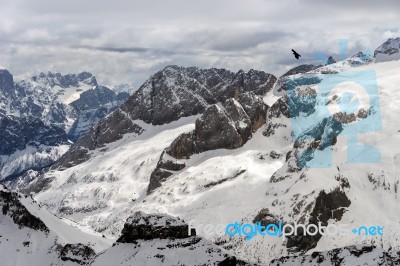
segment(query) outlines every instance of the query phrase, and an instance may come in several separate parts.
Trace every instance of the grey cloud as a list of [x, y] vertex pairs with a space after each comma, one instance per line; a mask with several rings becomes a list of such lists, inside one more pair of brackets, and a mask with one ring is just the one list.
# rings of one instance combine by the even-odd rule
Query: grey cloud
[[[234, 70], [243, 69], [259, 69], [278, 75], [301, 63], [319, 63], [317, 53], [338, 57], [340, 53], [337, 39], [348, 39], [348, 56], [367, 49], [374, 49], [389, 37], [394, 37], [400, 33], [398, 19], [399, 4], [397, 0], [389, 1], [367, 1], [273, 0], [208, 0], [198, 1], [176, 0], [155, 0], [139, 1], [125, 0], [115, 1], [99, 0], [94, 2], [73, 0], [66, 2], [47, 0], [4, 0], [0, 12], [0, 65], [7, 67], [19, 77], [42, 71], [51, 70], [63, 72], [91, 71], [101, 80], [110, 83], [134, 83], [138, 85], [154, 72], [169, 64], [205, 67], [222, 67]], [[298, 61], [294, 59], [290, 51], [293, 47], [302, 54], [302, 59]]]
[[69, 46], [72, 48], [79, 48], [91, 50], [103, 51], [107, 52], [124, 53], [145, 53], [152, 54], [165, 55], [169, 55], [174, 54], [174, 52], [169, 50], [161, 49], [156, 49], [140, 47], [100, 47], [84, 45], [79, 45], [75, 46]]

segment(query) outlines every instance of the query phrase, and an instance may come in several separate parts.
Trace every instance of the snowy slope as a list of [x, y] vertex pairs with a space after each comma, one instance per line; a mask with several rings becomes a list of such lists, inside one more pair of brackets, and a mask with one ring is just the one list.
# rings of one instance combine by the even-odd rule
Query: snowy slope
[[[100, 235], [89, 231], [83, 232], [79, 226], [73, 226], [66, 223], [52, 214], [37, 205], [30, 197], [20, 195], [13, 193], [1, 186], [0, 191], [0, 204], [2, 208], [2, 212], [0, 215], [0, 245], [1, 265], [19, 265], [23, 266], [28, 265], [78, 265], [82, 262], [87, 262], [94, 256], [94, 252], [99, 252], [107, 248], [111, 245], [112, 241], [101, 237]], [[79, 261], [74, 261], [69, 259], [80, 259], [68, 253], [69, 246], [84, 248], [90, 256], [85, 259], [83, 258]], [[83, 245], [87, 245], [85, 249]]]
[[27, 169], [34, 169], [38, 170], [37, 167], [50, 165], [64, 154], [68, 149], [70, 145], [62, 145], [54, 147], [42, 145], [38, 147], [27, 146], [24, 150], [18, 150], [13, 153], [9, 155], [0, 155], [0, 165], [2, 166], [0, 170], [0, 176], [6, 177], [11, 176], [16, 173], [23, 173]]
[[91, 227], [106, 234], [115, 236], [119, 234], [127, 216], [134, 211], [132, 207], [147, 188], [149, 174], [154, 169], [162, 151], [171, 141], [181, 133], [192, 129], [196, 116], [182, 119], [176, 122], [161, 126], [150, 126], [140, 123], [147, 130], [142, 135], [126, 134], [122, 140], [109, 144], [104, 148], [93, 151], [93, 158], [84, 163], [62, 171], [52, 171], [46, 174], [46, 178], [53, 180], [49, 189], [37, 196], [41, 203], [56, 213]]
[[[240, 148], [232, 150], [218, 149], [197, 154], [184, 161], [187, 167], [176, 172], [151, 194], [147, 195], [146, 191], [151, 173], [155, 168], [161, 153], [179, 134], [193, 130], [195, 117], [182, 118], [176, 122], [160, 126], [152, 126], [136, 121], [141, 126], [146, 129], [142, 135], [128, 134], [121, 139], [91, 152], [92, 156], [88, 161], [62, 171], [52, 170], [43, 178], [52, 181], [49, 186], [35, 195], [35, 199], [53, 212], [110, 236], [117, 236], [121, 230], [125, 219], [134, 211], [161, 212], [181, 217], [195, 225], [208, 223], [225, 225], [234, 221], [251, 222], [262, 209], [268, 208], [270, 213], [287, 222], [299, 221], [301, 214], [309, 214], [315, 206], [315, 201], [323, 190], [328, 194], [341, 186], [346, 179], [351, 187], [342, 190], [351, 202], [339, 220], [329, 219], [328, 223], [348, 223], [355, 226], [381, 224], [385, 229], [385, 237], [361, 238], [353, 235], [329, 237], [324, 235], [309, 252], [316, 250], [327, 250], [343, 246], [362, 243], [369, 244], [374, 243], [385, 249], [400, 249], [398, 224], [392, 222], [400, 220], [397, 193], [400, 152], [393, 143], [399, 142], [397, 116], [400, 97], [396, 85], [400, 80], [400, 61], [381, 63], [372, 63], [355, 67], [332, 67], [339, 76], [347, 77], [349, 72], [371, 69], [376, 72], [382, 121], [382, 131], [358, 135], [359, 141], [373, 144], [381, 151], [382, 161], [376, 164], [350, 164], [346, 162], [347, 141], [344, 136], [339, 136], [333, 150], [333, 167], [320, 169], [306, 168], [296, 172], [290, 172], [290, 162], [284, 162], [288, 151], [293, 151], [293, 140], [290, 134], [291, 120], [279, 114], [270, 116], [269, 122], [257, 131], [249, 141]], [[288, 240], [255, 237], [251, 242], [238, 237], [222, 239], [215, 235], [209, 235], [199, 232], [203, 236], [218, 242], [223, 241], [225, 247], [231, 247], [234, 253], [250, 261], [268, 263], [271, 259], [290, 253], [287, 247]], [[264, 99], [271, 106], [278, 101], [271, 91]], [[322, 80], [326, 77], [320, 70], [310, 74]], [[289, 78], [302, 77], [302, 73]]]

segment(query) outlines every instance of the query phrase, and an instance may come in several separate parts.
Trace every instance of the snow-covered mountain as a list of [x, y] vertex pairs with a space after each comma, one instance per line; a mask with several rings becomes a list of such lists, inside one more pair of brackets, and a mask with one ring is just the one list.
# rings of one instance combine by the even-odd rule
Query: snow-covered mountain
[[[93, 256], [92, 265], [105, 265], [116, 262], [125, 265], [211, 265], [219, 263], [230, 265], [253, 263], [259, 265], [387, 265], [398, 265], [400, 256], [400, 208], [398, 204], [398, 188], [400, 181], [400, 151], [395, 144], [400, 141], [397, 119], [400, 97], [396, 86], [400, 80], [400, 61], [376, 62], [368, 55], [359, 53], [344, 60], [316, 68], [312, 66], [300, 67], [277, 79], [273, 75], [253, 70], [234, 73], [224, 69], [203, 69], [169, 66], [153, 75], [124, 103], [83, 134], [59, 160], [43, 173], [30, 173], [23, 178], [34, 180], [27, 186], [19, 186], [20, 191], [31, 194], [41, 206], [58, 216], [76, 223], [116, 241], [114, 246]], [[207, 233], [203, 225], [226, 225], [236, 223], [265, 225], [274, 223], [332, 226], [348, 225], [350, 229], [379, 226], [383, 228], [383, 234], [367, 235], [357, 234], [352, 231], [346, 234], [315, 234], [281, 237], [256, 236], [249, 240], [244, 236]], [[188, 237], [183, 233], [188, 227], [188, 223], [196, 229], [198, 237]], [[342, 92], [353, 92], [354, 96], [348, 97]]]
[[271, 89], [276, 79], [273, 75], [264, 72], [252, 70], [246, 73], [242, 71], [234, 73], [224, 69], [208, 69], [204, 70], [193, 67], [189, 68], [184, 68], [176, 66], [169, 66], [158, 72], [151, 77], [121, 106], [81, 137], [62, 158], [53, 165], [51, 169], [66, 168], [81, 163], [90, 158], [91, 151], [103, 147], [107, 144], [120, 140], [128, 133], [139, 135], [143, 133], [149, 125], [163, 125], [178, 120], [179, 118], [192, 116], [204, 112], [208, 106], [225, 100], [232, 97], [243, 95], [242, 100], [248, 104], [256, 100], [256, 95], [263, 95]]
[[0, 243], [1, 265], [82, 265], [88, 263], [98, 252], [102, 251], [111, 246], [113, 240], [102, 238], [100, 234], [91, 232], [70, 221], [63, 220], [55, 216], [39, 206], [30, 196], [20, 194], [12, 192], [0, 185], [0, 204], [2, 211], [0, 214]]
[[375, 50], [374, 55], [376, 62], [382, 62], [395, 60], [399, 60], [400, 58], [400, 37], [396, 38], [391, 38], [389, 39]]
[[135, 86], [131, 84], [129, 84], [123, 83], [125, 84], [120, 84], [116, 86], [115, 85], [112, 89], [116, 94], [123, 93], [127, 93], [129, 96], [133, 94], [138, 88]]
[[287, 76], [293, 75], [301, 73], [305, 73], [319, 68], [323, 65], [302, 64], [304, 65], [300, 65], [291, 69], [284, 74], [283, 73], [282, 77]]
[[27, 80], [14, 82], [13, 77], [7, 70], [0, 70], [0, 134], [1, 138], [0, 153], [0, 181], [7, 178], [11, 180], [29, 170], [39, 170], [50, 165], [59, 158], [67, 149], [70, 144], [69, 140], [74, 141], [85, 131], [120, 105], [129, 95], [125, 92], [116, 93], [105, 87], [98, 86], [95, 77], [86, 71], [79, 74], [42, 73]]
[[117, 240], [109, 239], [82, 227], [71, 221], [58, 218], [41, 207], [29, 196], [12, 192], [0, 184], [0, 206], [2, 210], [0, 214], [0, 245], [1, 265], [117, 265], [156, 265], [160, 264], [173, 265], [232, 265], [239, 263], [243, 265], [249, 265], [213, 243], [196, 235], [194, 230], [188, 235], [188, 225], [181, 220], [167, 215], [149, 214], [138, 212], [128, 218]]

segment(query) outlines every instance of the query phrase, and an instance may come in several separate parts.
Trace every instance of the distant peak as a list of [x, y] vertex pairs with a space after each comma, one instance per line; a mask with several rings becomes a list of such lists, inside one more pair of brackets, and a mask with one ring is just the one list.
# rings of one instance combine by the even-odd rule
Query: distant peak
[[377, 62], [396, 60], [400, 59], [400, 37], [396, 37], [398, 38], [390, 38], [377, 48], [374, 52], [374, 58], [376, 58]]
[[167, 66], [163, 69], [163, 73], [165, 71], [172, 70], [176, 71], [177, 70], [181, 70], [182, 68], [182, 67], [175, 65], [169, 65]]
[[89, 72], [84, 71], [78, 74], [66, 74], [64, 75], [58, 72], [47, 71], [47, 73], [42, 72], [38, 75], [31, 78], [33, 81], [48, 85], [52, 87], [59, 86], [64, 88], [77, 86], [81, 82], [89, 85], [96, 86], [97, 82], [94, 76]]
[[325, 62], [325, 66], [330, 65], [336, 63], [336, 60], [331, 56], [329, 56], [326, 63]]

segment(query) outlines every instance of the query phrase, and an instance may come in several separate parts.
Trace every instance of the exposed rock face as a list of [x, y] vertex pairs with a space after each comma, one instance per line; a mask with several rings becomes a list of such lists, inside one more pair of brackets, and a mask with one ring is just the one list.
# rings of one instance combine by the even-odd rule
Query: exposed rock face
[[8, 191], [0, 184], [0, 206], [2, 210], [2, 214], [11, 217], [13, 220], [13, 222], [21, 227], [26, 227], [30, 228], [34, 230], [41, 231], [48, 233], [50, 231], [45, 224], [38, 218], [30, 213], [26, 208], [26, 207], [21, 204], [19, 198], [20, 197], [17, 193]]
[[91, 248], [87, 246], [80, 243], [76, 244], [66, 244], [61, 250], [59, 255], [61, 260], [64, 261], [69, 261], [77, 263], [81, 265], [88, 265], [89, 262], [94, 258], [96, 254], [94, 250]]
[[301, 134], [296, 140], [294, 144], [294, 149], [288, 158], [288, 161], [295, 158], [297, 167], [299, 169], [306, 167], [308, 161], [314, 158], [314, 154], [316, 150], [323, 150], [335, 144], [337, 136], [343, 131], [343, 124], [332, 117], [325, 118], [320, 122], [313, 127]]
[[309, 71], [314, 70], [322, 66], [323, 65], [302, 64], [304, 65], [300, 65], [291, 69], [281, 76], [283, 77], [287, 76], [292, 75], [309, 72]]
[[[343, 130], [343, 125], [332, 116], [325, 118], [321, 121], [299, 135], [295, 141], [292, 149], [286, 155], [287, 171], [279, 172], [274, 173], [269, 182], [278, 182], [284, 180], [286, 175], [289, 173], [298, 172], [307, 167], [309, 162], [314, 158], [315, 153], [317, 150], [322, 151], [336, 144], [337, 137]], [[267, 136], [274, 134], [274, 130], [278, 127], [287, 125], [281, 125], [278, 123], [269, 123], [263, 134]]]
[[[201, 118], [196, 120], [195, 129], [193, 132], [182, 134], [166, 149], [166, 153], [177, 159], [187, 159], [193, 154], [220, 148], [233, 149], [240, 147], [251, 138], [252, 127], [258, 128], [265, 119], [265, 114], [267, 107], [263, 105], [258, 101], [259, 97], [253, 98], [247, 98], [247, 95], [242, 97], [242, 102], [248, 103], [245, 108], [234, 99], [230, 99], [224, 102], [221, 106], [213, 105], [208, 108]], [[251, 116], [244, 110], [247, 109]], [[249, 103], [253, 100], [253, 106]], [[254, 124], [252, 122], [250, 116], [253, 118]]]
[[97, 86], [93, 89], [83, 92], [78, 99], [70, 104], [75, 109], [77, 114], [77, 118], [68, 133], [69, 140], [75, 141], [86, 131], [92, 126], [114, 110], [120, 105], [127, 99], [129, 95], [123, 92], [117, 94], [113, 91], [103, 86]]
[[374, 57], [377, 62], [382, 62], [387, 61], [396, 60], [400, 59], [400, 37], [396, 38], [390, 38], [384, 43], [380, 46], [374, 51]]
[[325, 62], [325, 66], [330, 65], [336, 63], [336, 60], [331, 56], [329, 56], [326, 63]]
[[[318, 225], [318, 221], [324, 226], [328, 226], [328, 220], [333, 219], [337, 221], [340, 221], [343, 215], [346, 210], [346, 208], [350, 206], [351, 202], [346, 195], [340, 188], [337, 188], [332, 191], [328, 193], [322, 190], [319, 194], [315, 200], [315, 204], [307, 224], [313, 224]], [[318, 233], [313, 236], [309, 235], [303, 236], [302, 233], [302, 229], [300, 228], [297, 236], [289, 236], [287, 242], [287, 248], [292, 252], [299, 252], [304, 253], [313, 248], [316, 247], [318, 242], [322, 235]]]
[[[32, 78], [14, 83], [13, 76], [6, 70], [0, 70], [0, 155], [4, 155], [0, 160], [0, 180], [5, 179], [11, 180], [23, 174], [29, 170], [40, 170], [48, 166], [61, 157], [67, 148], [61, 148], [60, 145], [69, 145], [68, 139], [76, 140], [81, 134], [120, 105], [129, 95], [124, 92], [117, 94], [105, 87], [98, 86], [95, 77], [87, 72], [65, 75], [50, 72], [41, 74]], [[41, 151], [43, 146], [50, 151], [45, 154]], [[71, 128], [71, 120], [75, 122]]]
[[161, 186], [163, 181], [167, 180], [167, 178], [173, 175], [173, 173], [160, 167], [158, 167], [151, 173], [149, 185], [147, 190], [147, 194], [149, 194], [155, 189]]
[[366, 64], [373, 62], [373, 60], [372, 56], [364, 53], [361, 51], [347, 59], [346, 58], [346, 62], [351, 66], [354, 67]]
[[262, 224], [260, 225], [266, 226], [269, 224], [276, 224], [278, 223], [280, 219], [276, 216], [272, 214], [271, 213], [268, 208], [262, 208], [254, 218], [252, 222], [255, 224], [259, 222]]
[[[54, 166], [64, 168], [78, 164], [88, 159], [87, 152], [105, 144], [121, 139], [124, 134], [129, 133], [141, 134], [144, 130], [132, 121], [139, 120], [156, 125], [168, 123], [184, 117], [202, 113], [211, 105], [221, 102], [233, 97], [239, 101], [252, 122], [251, 130], [255, 130], [265, 123], [265, 113], [267, 108], [257, 95], [263, 95], [271, 89], [276, 80], [275, 76], [259, 71], [251, 70], [246, 73], [242, 71], [234, 73], [224, 69], [199, 69], [195, 67], [186, 68], [175, 66], [169, 66], [158, 72], [151, 77], [120, 107], [83, 135], [72, 147]], [[197, 126], [201, 128], [194, 137], [199, 140], [196, 147], [192, 147], [186, 146], [183, 153], [191, 154], [212, 148], [238, 147], [244, 144], [243, 138], [247, 138], [245, 130], [240, 129], [238, 134], [235, 126], [229, 124], [229, 118], [214, 107], [208, 112], [208, 116], [216, 114], [224, 129], [235, 139], [227, 143], [217, 144], [217, 139], [211, 139], [202, 144], [203, 124], [200, 120]], [[182, 138], [181, 143], [190, 140]], [[215, 121], [214, 127], [218, 126]]]
[[32, 116], [38, 118], [47, 124], [52, 123], [67, 131], [68, 119], [76, 119], [75, 109], [67, 104], [78, 98], [80, 93], [97, 85], [97, 81], [93, 75], [87, 72], [83, 72], [79, 74], [71, 74], [63, 75], [59, 73], [47, 72], [49, 73], [42, 73], [38, 76], [34, 76], [30, 79], [20, 81], [15, 83], [15, 97], [8, 97], [10, 105], [9, 115], [22, 116]]
[[[193, 136], [194, 137], [193, 141], [194, 150], [198, 153], [209, 150], [222, 148], [233, 149], [240, 147], [250, 138], [251, 134], [250, 132], [251, 124], [248, 116], [237, 102], [233, 100], [229, 100], [223, 104], [224, 110], [216, 105], [210, 106], [201, 118], [196, 121], [195, 130]], [[167, 153], [176, 158], [181, 159], [179, 156], [175, 156], [173, 147], [173, 143], [170, 151], [168, 148]], [[184, 156], [191, 156], [189, 153]]]
[[287, 128], [290, 122], [287, 118], [291, 119], [297, 117], [302, 112], [308, 115], [314, 112], [316, 101], [316, 91], [311, 87], [321, 82], [321, 80], [316, 74], [309, 74], [303, 76], [294, 78], [289, 76], [280, 78], [274, 88], [277, 94], [282, 95], [269, 109], [267, 112], [267, 125], [263, 131], [263, 135], [268, 137], [274, 134], [279, 128], [283, 127]]
[[188, 230], [189, 226], [181, 220], [168, 215], [162, 214], [146, 214], [142, 212], [136, 212], [127, 219], [126, 221], [120, 237], [118, 238], [117, 242], [126, 243], [135, 243], [133, 242], [140, 239], [145, 240], [159, 239], [176, 238], [187, 238], [193, 235], [197, 235], [194, 229], [189, 236]]
[[[182, 169], [186, 165], [174, 163], [174, 159], [189, 159], [191, 155], [215, 149], [235, 149], [244, 145], [252, 137], [252, 132], [262, 126], [266, 120], [266, 112], [268, 108], [263, 102], [261, 98], [249, 93], [245, 93], [239, 96], [239, 100], [242, 104], [232, 98], [225, 101], [221, 106], [217, 105], [211, 105], [200, 118], [196, 120], [195, 127], [195, 131], [182, 134], [174, 140], [161, 156], [157, 167], [151, 175], [149, 187], [147, 192], [150, 193], [155, 189], [160, 186], [162, 182], [172, 175], [172, 171], [177, 171]], [[168, 155], [173, 158], [164, 158]]]
[[268, 113], [268, 117], [272, 117], [277, 118], [281, 116], [282, 115], [286, 117], [286, 118], [290, 118], [290, 114], [289, 109], [288, 100], [287, 96], [284, 96], [280, 98], [271, 106]]
[[32, 80], [39, 83], [47, 84], [52, 87], [57, 86], [62, 87], [60, 88], [76, 87], [78, 86], [80, 82], [93, 86], [97, 86], [97, 82], [95, 78], [91, 73], [87, 72], [82, 72], [78, 74], [71, 74], [63, 75], [59, 73], [55, 73], [49, 72], [45, 73], [41, 72], [38, 76], [34, 76], [33, 75]]
[[[251, 127], [253, 133], [263, 125], [265, 124], [266, 120], [266, 114], [269, 107], [263, 102], [262, 98], [258, 96], [251, 92], [245, 92], [247, 93], [239, 94], [238, 101], [243, 108], [246, 113], [249, 117], [251, 122]], [[242, 118], [237, 118], [240, 119]]]
[[182, 117], [202, 113], [210, 104], [214, 104], [225, 100], [239, 94], [239, 92], [252, 92], [258, 95], [264, 94], [271, 89], [276, 80], [275, 76], [259, 71], [251, 70], [247, 73], [240, 71], [236, 74], [224, 69], [208, 69], [204, 70], [193, 67], [186, 68], [175, 66], [168, 66], [163, 70], [155, 74], [140, 87], [140, 89], [120, 108], [129, 113], [132, 119], [140, 119], [147, 123], [158, 125], [174, 121]]
[[330, 265], [352, 266], [355, 265], [366, 265], [370, 266], [379, 265], [400, 265], [400, 257], [399, 252], [390, 252], [380, 249], [375, 246], [361, 245], [352, 245], [354, 246], [349, 246], [321, 252], [314, 252], [310, 255], [292, 256], [288, 256], [275, 259], [270, 262], [270, 266], [283, 266], [302, 265], [307, 266]]
[[7, 155], [11, 154], [17, 150], [24, 150], [28, 145], [33, 146], [37, 146], [41, 144], [50, 146], [54, 146], [67, 143], [68, 141], [67, 135], [64, 130], [52, 124], [48, 125], [44, 124], [42, 120], [32, 117], [25, 117], [19, 118], [12, 116], [6, 116], [0, 119], [0, 155]]
[[[8, 104], [7, 98], [15, 97], [15, 94], [13, 77], [8, 70], [2, 69], [0, 69], [0, 84], [1, 92], [0, 96], [1, 96], [0, 101], [1, 105], [3, 105], [4, 106], [7, 102]], [[0, 110], [3, 114], [4, 111], [5, 110], [1, 109]]]
[[163, 214], [146, 214], [142, 212], [137, 212], [128, 218], [122, 231], [120, 237], [114, 245], [96, 257], [91, 264], [95, 266], [112, 264], [125, 266], [132, 265], [215, 265], [223, 266], [248, 265], [253, 265], [237, 258], [218, 246], [207, 240], [195, 235], [195, 230], [193, 229], [191, 235], [188, 234], [188, 225], [178, 218]]
[[112, 115], [108, 116], [100, 123], [92, 127], [75, 143], [71, 147], [61, 158], [52, 165], [51, 169], [61, 169], [71, 167], [81, 163], [90, 158], [88, 152], [97, 148], [102, 147], [106, 144], [121, 139], [125, 133], [135, 133], [139, 135], [143, 132], [143, 128], [136, 124], [130, 119], [127, 116], [121, 109], [117, 109]]

